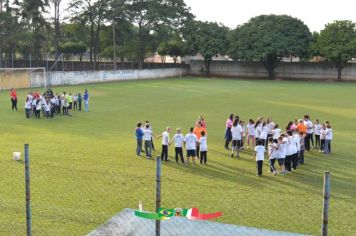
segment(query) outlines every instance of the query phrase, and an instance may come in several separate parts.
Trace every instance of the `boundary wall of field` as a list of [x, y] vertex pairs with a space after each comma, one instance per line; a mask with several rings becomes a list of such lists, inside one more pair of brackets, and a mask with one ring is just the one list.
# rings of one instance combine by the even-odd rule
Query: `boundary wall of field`
[[43, 73], [31, 73], [31, 87], [41, 87], [54, 86], [73, 85], [78, 84], [97, 83], [101, 82], [122, 81], [132, 80], [155, 79], [184, 76], [188, 74], [188, 69], [184, 68], [168, 68], [164, 69], [155, 69], [133, 70], [92, 71], [66, 71], [62, 72], [58, 71], [54, 72], [46, 72], [46, 78], [44, 78]]
[[[337, 70], [332, 64], [323, 62], [319, 63], [311, 62], [281, 62], [279, 66], [276, 69], [276, 79], [297, 80], [337, 80]], [[224, 61], [211, 61], [210, 76], [223, 77], [233, 77], [251, 79], [256, 79], [267, 78], [267, 73], [261, 62], [246, 62]], [[204, 62], [201, 60], [190, 60], [190, 75], [201, 76], [205, 75], [204, 68]], [[345, 67], [342, 72], [342, 81], [356, 81], [356, 64], [351, 63]]]

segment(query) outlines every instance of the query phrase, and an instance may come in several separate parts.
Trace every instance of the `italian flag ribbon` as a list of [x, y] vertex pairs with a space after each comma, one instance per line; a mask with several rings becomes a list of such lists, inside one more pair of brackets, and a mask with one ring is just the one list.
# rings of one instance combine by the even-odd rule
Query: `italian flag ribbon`
[[135, 216], [137, 216], [143, 218], [155, 220], [166, 220], [172, 218], [170, 217], [179, 216], [177, 217], [182, 216], [187, 218], [191, 220], [206, 220], [220, 217], [222, 216], [222, 212], [218, 212], [205, 214], [200, 214], [198, 209], [196, 208], [183, 209], [175, 208], [177, 209], [170, 208], [172, 209], [163, 208], [159, 208], [157, 212], [158, 213], [149, 212], [145, 212], [135, 211]]

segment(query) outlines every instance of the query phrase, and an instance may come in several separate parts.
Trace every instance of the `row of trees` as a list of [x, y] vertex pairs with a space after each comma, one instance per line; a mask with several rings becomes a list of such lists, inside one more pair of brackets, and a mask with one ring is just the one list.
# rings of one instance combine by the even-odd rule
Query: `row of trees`
[[[31, 55], [33, 60], [41, 60], [50, 55], [56, 59], [62, 53], [68, 58], [74, 54], [80, 55], [80, 61], [83, 54], [87, 52], [92, 63], [105, 58], [118, 58], [122, 60], [132, 60], [143, 62], [145, 58], [157, 52], [161, 55], [170, 55], [176, 61], [179, 56], [200, 54], [204, 57], [205, 71], [209, 74], [211, 61], [214, 56], [221, 55], [228, 56], [238, 61], [260, 61], [267, 70], [269, 78], [273, 79], [275, 75], [275, 70], [283, 57], [298, 57], [302, 60], [308, 60], [315, 56], [320, 56], [333, 63], [338, 70], [338, 79], [341, 79], [341, 71], [356, 53], [356, 35], [355, 24], [349, 21], [336, 21], [327, 25], [320, 33], [311, 33], [307, 26], [300, 20], [286, 15], [262, 15], [253, 18], [248, 22], [231, 30], [225, 26], [217, 23], [196, 21], [183, 0], [71, 0], [69, 6], [64, 11], [61, 0], [0, 0], [0, 62], [14, 57], [27, 59]], [[54, 9], [54, 15], [46, 19], [51, 9]], [[68, 14], [72, 17], [62, 17]]]

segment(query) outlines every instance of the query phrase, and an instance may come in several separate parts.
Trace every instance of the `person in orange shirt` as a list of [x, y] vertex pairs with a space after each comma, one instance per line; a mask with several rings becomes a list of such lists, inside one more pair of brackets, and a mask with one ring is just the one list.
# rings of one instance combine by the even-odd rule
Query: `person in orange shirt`
[[299, 120], [298, 124], [296, 128], [296, 132], [297, 131], [300, 133], [304, 133], [305, 135], [307, 128], [304, 123], [303, 120]]
[[[203, 127], [201, 122], [199, 120], [196, 124], [195, 128], [194, 128], [193, 132], [197, 137], [198, 140], [200, 140], [201, 134], [202, 131], [206, 132], [205, 133], [206, 136], [207, 134], [206, 128]], [[199, 155], [200, 151], [199, 144], [197, 144], [197, 157], [199, 160]]]
[[11, 88], [10, 97], [11, 97], [12, 109], [13, 110], [15, 109], [17, 112], [17, 93], [15, 89], [13, 88]]

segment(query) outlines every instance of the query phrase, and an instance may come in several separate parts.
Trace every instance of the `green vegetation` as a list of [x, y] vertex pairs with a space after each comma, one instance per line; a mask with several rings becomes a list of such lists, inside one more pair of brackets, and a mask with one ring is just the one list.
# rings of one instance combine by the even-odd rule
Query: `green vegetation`
[[[91, 95], [90, 113], [73, 112], [73, 117], [60, 116], [47, 120], [26, 119], [24, 112], [11, 112], [8, 92], [0, 92], [0, 235], [25, 235], [25, 223], [24, 163], [12, 161], [12, 151], [23, 151], [24, 143], [30, 143], [33, 225], [34, 235], [85, 235], [124, 208], [137, 208], [139, 200], [143, 202], [145, 210], [155, 210], [155, 162], [136, 157], [134, 130], [137, 121], [150, 120], [157, 135], [168, 125], [174, 128], [181, 126], [185, 133], [201, 113], [205, 116], [208, 124], [208, 165], [183, 167], [173, 161], [163, 164], [162, 189], [162, 207], [197, 207], [204, 212], [222, 211], [224, 215], [217, 221], [227, 223], [316, 235], [320, 233], [321, 219], [323, 171], [328, 170], [332, 172], [332, 191], [329, 222], [330, 235], [352, 235], [356, 230], [355, 200], [356, 194], [356, 165], [354, 158], [356, 137], [353, 129], [356, 116], [354, 93], [356, 84], [266, 81], [241, 81], [237, 80], [185, 78], [181, 79], [138, 81], [55, 88], [54, 91], [82, 92], [87, 87]], [[332, 156], [325, 156], [314, 150], [306, 155], [306, 164], [292, 174], [272, 176], [268, 173], [267, 162], [264, 163], [263, 178], [255, 177], [255, 162], [249, 159], [250, 153], [244, 152], [240, 160], [229, 158], [229, 152], [223, 149], [226, 117], [232, 112], [239, 114], [243, 120], [270, 115], [283, 127], [290, 120], [308, 113], [313, 119], [330, 120], [334, 130], [333, 152]], [[27, 90], [20, 90], [19, 95], [21, 108]], [[173, 160], [173, 150], [171, 146], [169, 159]], [[154, 143], [160, 151], [160, 140]]]

